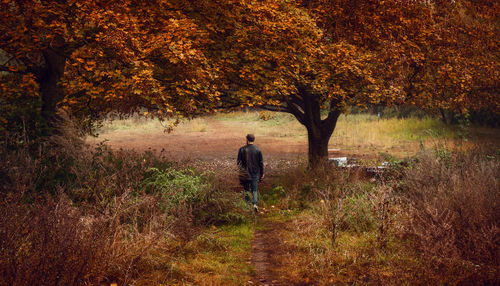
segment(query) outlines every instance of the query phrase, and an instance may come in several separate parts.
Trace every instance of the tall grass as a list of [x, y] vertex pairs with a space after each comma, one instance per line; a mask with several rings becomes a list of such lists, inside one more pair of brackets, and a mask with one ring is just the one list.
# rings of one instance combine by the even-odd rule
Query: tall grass
[[59, 129], [59, 133], [46, 140], [36, 152], [24, 149], [12, 150], [0, 147], [0, 157], [5, 158], [4, 164], [0, 165], [0, 255], [0, 285], [96, 285], [116, 282], [121, 285], [138, 284], [150, 285], [153, 281], [143, 281], [158, 271], [163, 271], [162, 281], [181, 281], [190, 275], [179, 273], [170, 273], [164, 269], [175, 268], [172, 256], [181, 255], [185, 250], [184, 245], [198, 235], [201, 229], [211, 225], [243, 223], [246, 219], [245, 211], [238, 203], [237, 195], [214, 176], [201, 174], [170, 162], [158, 154], [127, 151], [114, 151], [102, 144], [96, 147], [85, 146], [71, 122], [65, 122]]
[[[445, 125], [439, 120], [431, 117], [419, 118], [415, 117], [403, 118], [379, 118], [375, 115], [359, 113], [357, 114], [346, 114], [339, 117], [335, 131], [332, 138], [332, 143], [334, 142], [346, 145], [349, 144], [354, 145], [367, 141], [373, 144], [381, 145], [394, 144], [395, 141], [402, 140], [421, 140], [431, 138], [453, 138], [456, 136], [453, 129]], [[279, 134], [286, 137], [290, 132], [289, 136], [306, 137], [306, 132], [305, 127], [301, 126], [292, 115], [284, 113], [277, 113], [269, 112], [269, 119], [263, 120], [260, 112], [235, 112], [218, 115], [216, 118], [234, 124], [241, 124], [257, 130], [266, 135], [275, 134]]]
[[461, 259], [475, 263], [496, 266], [500, 265], [500, 209], [498, 203], [500, 199], [500, 181], [498, 177], [500, 173], [500, 160], [494, 155], [490, 155], [478, 149], [467, 153], [452, 152], [445, 150], [440, 150], [422, 153], [406, 172], [405, 179], [406, 189], [404, 195], [407, 199], [407, 223], [408, 233], [415, 238], [419, 248], [427, 255], [444, 259]]
[[386, 149], [392, 146], [397, 146], [403, 141], [418, 141], [430, 139], [441, 139], [454, 138], [455, 134], [452, 128], [448, 127], [438, 120], [433, 118], [378, 118], [377, 116], [368, 114], [360, 114], [352, 115], [348, 114], [340, 117], [331, 141], [345, 146], [355, 146], [372, 145]]
[[207, 132], [208, 123], [207, 122], [207, 117], [181, 120], [177, 123], [174, 121], [166, 121], [162, 122], [157, 119], [153, 119], [145, 117], [133, 116], [123, 119], [109, 119], [102, 122], [101, 126], [98, 130], [97, 134], [124, 133], [129, 133], [139, 135], [166, 132], [174, 130], [178, 133]]
[[290, 227], [282, 234], [287, 243], [287, 251], [294, 254], [286, 258], [287, 269], [282, 269], [298, 280], [309, 276], [317, 285], [348, 284], [381, 284], [385, 285], [432, 284], [495, 285], [499, 283], [500, 232], [498, 203], [500, 198], [498, 150], [486, 150], [479, 148], [464, 151], [435, 148], [430, 150], [425, 149], [395, 169], [392, 176], [380, 181], [363, 177], [352, 171], [328, 168], [313, 170], [296, 168], [274, 182], [274, 189], [265, 191], [270, 194], [279, 190], [285, 191], [280, 203], [275, 204], [285, 208], [298, 208], [303, 210], [290, 218], [285, 211], [282, 219], [288, 219]]
[[[346, 152], [367, 153], [390, 152], [399, 156], [405, 156], [414, 154], [418, 151], [420, 143], [435, 140], [453, 140], [458, 138], [458, 130], [444, 124], [439, 119], [428, 117], [419, 118], [415, 117], [403, 118], [379, 118], [375, 115], [359, 113], [341, 115], [330, 141], [330, 147], [335, 148], [340, 148]], [[188, 135], [206, 131], [206, 135], [223, 133], [228, 134], [240, 134], [253, 133], [257, 135], [297, 144], [307, 144], [307, 130], [291, 114], [270, 112], [260, 112], [254, 111], [242, 112], [225, 113], [188, 120], [183, 120], [173, 128], [174, 134]], [[113, 135], [130, 137], [148, 134], [161, 134], [168, 126], [149, 119], [139, 118], [131, 118], [123, 120], [106, 121], [99, 132], [104, 135]]]
[[133, 116], [126, 118], [122, 119], [116, 118], [111, 118], [104, 121], [98, 131], [99, 134], [105, 134], [113, 132], [129, 131], [133, 131], [137, 133], [149, 133], [161, 131], [168, 127], [168, 122], [164, 124], [158, 120], [145, 117]]

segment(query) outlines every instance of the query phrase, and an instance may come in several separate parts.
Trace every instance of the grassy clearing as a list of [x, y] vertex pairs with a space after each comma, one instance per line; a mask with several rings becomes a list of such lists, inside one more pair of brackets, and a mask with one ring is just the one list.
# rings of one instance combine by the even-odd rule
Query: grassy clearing
[[[421, 145], [432, 145], [435, 141], [446, 142], [455, 142], [464, 131], [457, 128], [444, 125], [440, 120], [433, 118], [379, 118], [375, 115], [365, 114], [348, 114], [340, 116], [338, 123], [329, 143], [332, 148], [339, 148], [348, 153], [377, 155], [381, 152], [390, 153], [398, 157], [405, 157], [415, 154], [419, 149]], [[253, 111], [249, 112], [240, 111], [220, 114], [181, 121], [173, 130], [173, 134], [182, 135], [198, 134], [203, 133], [217, 137], [222, 134], [240, 134], [253, 133], [259, 136], [275, 139], [294, 144], [307, 144], [307, 133], [305, 127], [299, 124], [292, 115], [284, 113], [262, 112]], [[121, 120], [105, 121], [99, 133], [103, 135], [122, 134], [128, 138], [135, 135], [140, 136], [148, 134], [161, 134], [168, 127], [170, 123], [161, 123], [156, 120], [135, 117]], [[485, 129], [478, 128], [473, 132], [480, 134], [489, 133], [489, 136], [498, 137], [495, 133]]]
[[[372, 144], [377, 145], [393, 145], [396, 141], [407, 140], [417, 141], [432, 138], [446, 139], [457, 137], [455, 130], [445, 125], [439, 120], [432, 118], [401, 118], [380, 119], [376, 116], [368, 114], [347, 114], [340, 117], [331, 142], [346, 145]], [[270, 137], [286, 137], [297, 140], [307, 138], [307, 131], [291, 114], [267, 112], [263, 115], [258, 112], [232, 112], [182, 121], [175, 128], [175, 133], [208, 132], [214, 129], [215, 122], [222, 122], [224, 127], [236, 130], [242, 130]], [[162, 123], [158, 120], [139, 117], [105, 121], [99, 132], [105, 134], [120, 131], [131, 131], [145, 133], [159, 132], [168, 127], [168, 123]]]
[[98, 132], [100, 134], [106, 134], [124, 132], [138, 134], [149, 134], [163, 132], [171, 126], [174, 126], [176, 132], [186, 133], [201, 132], [207, 132], [209, 123], [207, 121], [208, 117], [204, 117], [181, 121], [176, 127], [173, 122], [165, 121], [167, 122], [162, 122], [156, 119], [135, 116], [129, 118], [108, 120], [104, 121]]
[[[457, 137], [454, 129], [448, 127], [439, 120], [434, 118], [379, 118], [375, 115], [367, 114], [346, 114], [340, 116], [333, 137], [333, 141], [343, 141], [347, 142], [352, 139], [360, 138], [360, 141], [352, 141], [353, 144], [367, 140], [374, 143], [387, 139], [394, 140], [420, 140], [430, 138], [452, 138]], [[256, 133], [259, 131], [265, 135], [278, 134], [283, 137], [306, 137], [307, 134], [305, 128], [297, 122], [293, 115], [284, 113], [264, 112], [233, 112], [231, 113], [221, 114], [215, 117], [216, 119], [233, 124], [255, 129]]]

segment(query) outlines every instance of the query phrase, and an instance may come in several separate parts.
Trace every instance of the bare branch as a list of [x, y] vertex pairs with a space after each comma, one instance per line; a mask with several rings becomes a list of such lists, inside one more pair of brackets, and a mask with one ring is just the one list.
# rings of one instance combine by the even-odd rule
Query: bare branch
[[9, 68], [4, 66], [0, 66], [0, 71], [5, 72], [13, 73], [22, 74], [26, 74], [26, 72], [21, 71], [17, 70], [13, 70]]
[[306, 125], [306, 121], [305, 114], [302, 110], [303, 110], [301, 106], [293, 102], [290, 101], [292, 100], [286, 100], [287, 105], [289, 108], [291, 112], [289, 112], [295, 116], [295, 117], [301, 124]]
[[262, 106], [257, 106], [261, 108], [269, 111], [280, 112], [292, 113], [290, 109], [289, 110], [286, 106], [282, 106], [264, 105], [260, 105]]

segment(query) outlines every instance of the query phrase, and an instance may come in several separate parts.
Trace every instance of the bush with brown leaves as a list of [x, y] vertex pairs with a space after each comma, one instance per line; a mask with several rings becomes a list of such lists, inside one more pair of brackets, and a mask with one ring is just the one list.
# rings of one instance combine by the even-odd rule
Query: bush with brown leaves
[[[84, 144], [71, 122], [65, 122], [56, 135], [45, 139], [34, 152], [29, 147], [12, 150], [0, 145], [0, 157], [4, 158], [0, 168], [0, 257], [0, 285], [92, 285], [117, 282], [121, 285], [131, 284], [158, 270], [171, 267], [169, 255], [175, 252], [198, 232], [197, 228], [206, 224], [239, 222], [244, 218], [237, 209], [235, 195], [231, 190], [219, 188], [215, 178], [209, 177], [201, 187], [195, 200], [181, 200], [172, 207], [164, 208], [170, 205], [171, 197], [162, 195], [171, 191], [156, 192], [148, 191], [147, 184], [152, 169], [165, 170], [174, 165], [159, 154], [148, 152], [140, 154], [132, 151], [112, 150], [104, 144], [92, 147]], [[149, 180], [149, 187], [159, 187]], [[168, 272], [161, 278], [168, 280]], [[193, 172], [194, 177], [199, 175]]]
[[445, 151], [441, 150], [432, 152], [424, 152], [417, 157], [405, 173], [406, 193], [402, 193], [407, 199], [407, 231], [418, 243], [418, 247], [426, 254], [430, 256], [447, 259], [459, 258], [479, 264], [494, 265], [498, 266], [500, 261], [500, 185], [498, 174], [500, 174], [500, 162], [497, 156], [478, 150], [466, 153]]

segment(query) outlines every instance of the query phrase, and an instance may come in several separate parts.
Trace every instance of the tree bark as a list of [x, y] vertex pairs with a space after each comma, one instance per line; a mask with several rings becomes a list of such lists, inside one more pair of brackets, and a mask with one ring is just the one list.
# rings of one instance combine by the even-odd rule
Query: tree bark
[[449, 119], [446, 115], [446, 113], [444, 109], [440, 108], [439, 107], [439, 111], [441, 116], [441, 121], [445, 124], [449, 124], [448, 118]]
[[49, 127], [53, 127], [57, 117], [56, 113], [57, 105], [64, 97], [64, 92], [59, 84], [64, 73], [66, 62], [66, 57], [63, 52], [60, 52], [49, 48], [43, 52], [45, 64], [38, 77], [39, 79], [41, 99], [42, 101], [41, 113]]
[[328, 144], [332, 134], [336, 126], [337, 120], [341, 113], [340, 109], [337, 109], [335, 101], [330, 102], [330, 109], [327, 118], [321, 120], [321, 105], [317, 98], [303, 90], [300, 96], [287, 100], [287, 112], [293, 114], [299, 122], [305, 126], [308, 132], [308, 151], [309, 165], [313, 168], [319, 166], [325, 162], [327, 162], [328, 156]]
[[308, 150], [309, 164], [314, 167], [315, 166], [321, 165], [322, 162], [326, 162], [328, 155], [328, 146], [330, 137], [332, 137], [317, 131], [313, 131], [313, 129], [317, 129], [317, 126], [309, 126], [311, 127], [306, 127], [308, 131]]

